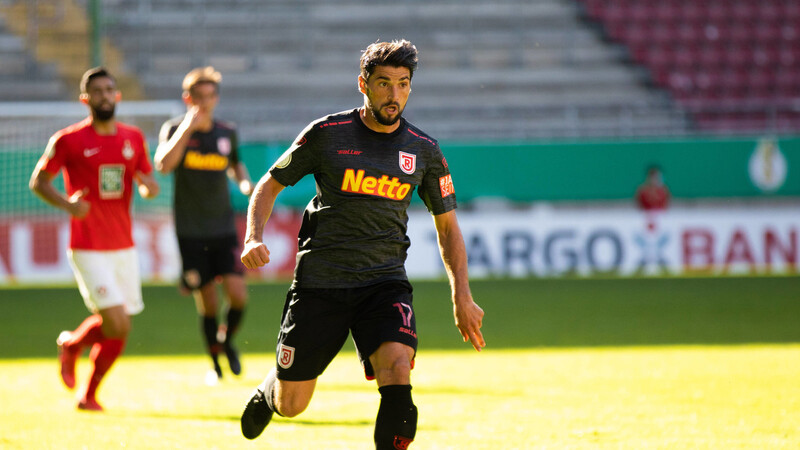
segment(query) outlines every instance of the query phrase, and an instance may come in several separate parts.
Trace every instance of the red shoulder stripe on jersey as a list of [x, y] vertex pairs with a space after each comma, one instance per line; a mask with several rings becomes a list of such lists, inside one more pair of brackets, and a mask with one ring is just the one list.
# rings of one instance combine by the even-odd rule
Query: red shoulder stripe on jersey
[[348, 121], [328, 122], [319, 125], [320, 129], [321, 128], [340, 125], [349, 124], [353, 122], [352, 120], [346, 120]]
[[409, 128], [408, 129], [409, 133], [419, 138], [427, 141], [431, 143], [432, 144], [436, 145], [434, 141], [427, 137], [414, 132], [414, 131]]

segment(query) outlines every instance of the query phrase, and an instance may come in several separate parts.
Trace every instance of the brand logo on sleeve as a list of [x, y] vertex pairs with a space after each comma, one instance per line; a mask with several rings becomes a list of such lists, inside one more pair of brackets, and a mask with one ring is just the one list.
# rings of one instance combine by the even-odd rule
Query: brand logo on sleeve
[[378, 178], [370, 176], [365, 176], [365, 172], [362, 168], [357, 171], [353, 169], [346, 169], [341, 188], [342, 191], [347, 192], [364, 194], [382, 197], [394, 200], [403, 200], [411, 190], [411, 185], [407, 183], [401, 183], [397, 177], [389, 178], [386, 174]]
[[454, 188], [451, 175], [449, 174], [439, 178], [439, 181], [442, 198], [446, 197], [454, 193]]
[[399, 154], [399, 161], [400, 169], [405, 173], [410, 175], [413, 174], [416, 168], [416, 155], [407, 153], [400, 151]]

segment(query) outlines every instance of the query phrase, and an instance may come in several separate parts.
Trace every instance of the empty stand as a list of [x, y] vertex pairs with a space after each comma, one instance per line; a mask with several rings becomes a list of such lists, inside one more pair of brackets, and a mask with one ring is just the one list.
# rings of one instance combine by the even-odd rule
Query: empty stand
[[686, 131], [687, 123], [682, 111], [675, 111], [670, 98], [646, 86], [647, 73], [624, 62], [625, 54], [616, 46], [608, 45], [596, 31], [581, 19], [577, 2], [564, 0], [502, 0], [488, 3], [475, 0], [423, 1], [392, 3], [347, 0], [335, 3], [321, 3], [308, 0], [241, 0], [221, 2], [210, 0], [109, 0], [104, 2], [108, 25], [105, 34], [124, 52], [127, 67], [137, 73], [149, 99], [178, 99], [181, 78], [192, 67], [211, 63], [223, 73], [222, 99], [219, 114], [239, 123], [244, 140], [292, 139], [307, 122], [324, 114], [357, 106], [362, 101], [355, 88], [360, 50], [378, 39], [409, 38], [420, 49], [420, 68], [414, 78], [414, 91], [406, 115], [439, 139], [522, 139], [534, 137], [633, 135]]
[[700, 130], [727, 132], [753, 132], [764, 131], [791, 132], [800, 128], [800, 109], [796, 106], [800, 98], [800, 8], [799, 2], [748, 0], [680, 0], [668, 2], [653, 2], [645, 0], [582, 0], [587, 16], [601, 23], [608, 38], [628, 47], [632, 61], [648, 68], [655, 84], [668, 90], [693, 116]]

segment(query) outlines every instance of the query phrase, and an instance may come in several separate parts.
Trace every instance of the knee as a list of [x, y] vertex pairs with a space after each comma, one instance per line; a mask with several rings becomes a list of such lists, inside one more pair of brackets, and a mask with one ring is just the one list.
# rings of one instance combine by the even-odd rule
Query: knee
[[106, 338], [113, 339], [123, 339], [127, 337], [131, 329], [131, 325], [129, 321], [118, 320], [120, 321], [104, 321], [102, 328], [103, 334]]
[[280, 396], [276, 402], [276, 407], [281, 415], [288, 418], [294, 417], [302, 413], [307, 407], [309, 402], [297, 397], [285, 396]]
[[309, 404], [314, 390], [314, 382], [310, 383], [306, 382], [298, 383], [290, 382], [290, 384], [277, 380], [274, 392], [275, 407], [280, 414], [285, 417], [295, 417], [304, 411]]

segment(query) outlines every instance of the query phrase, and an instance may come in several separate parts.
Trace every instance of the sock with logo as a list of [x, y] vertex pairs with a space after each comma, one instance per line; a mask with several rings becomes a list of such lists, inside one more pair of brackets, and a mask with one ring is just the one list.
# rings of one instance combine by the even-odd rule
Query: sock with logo
[[379, 388], [381, 400], [375, 426], [374, 439], [376, 446], [376, 450], [407, 449], [414, 439], [416, 431], [418, 414], [417, 409], [412, 400], [410, 385], [387, 385]]

